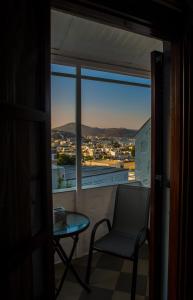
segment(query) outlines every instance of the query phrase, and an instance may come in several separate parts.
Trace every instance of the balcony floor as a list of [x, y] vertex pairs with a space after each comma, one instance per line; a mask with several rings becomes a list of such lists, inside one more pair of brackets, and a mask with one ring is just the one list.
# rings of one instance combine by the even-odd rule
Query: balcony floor
[[[108, 255], [99, 253], [94, 253], [90, 285], [91, 289], [91, 293], [85, 292], [76, 281], [73, 274], [69, 271], [60, 294], [57, 299], [62, 300], [130, 300], [130, 294], [132, 270], [132, 262]], [[148, 246], [144, 245], [141, 249], [139, 257], [136, 298], [136, 300], [148, 300]], [[82, 278], [84, 278], [86, 269], [87, 260], [87, 256], [74, 260], [73, 264]], [[55, 266], [55, 273], [56, 283], [58, 282], [62, 275], [64, 267], [61, 263]]]

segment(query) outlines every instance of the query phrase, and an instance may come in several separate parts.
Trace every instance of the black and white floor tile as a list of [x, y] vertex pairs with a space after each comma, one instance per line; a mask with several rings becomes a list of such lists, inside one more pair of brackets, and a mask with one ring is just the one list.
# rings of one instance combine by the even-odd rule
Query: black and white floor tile
[[[62, 300], [129, 300], [130, 296], [132, 272], [132, 262], [128, 260], [124, 260], [120, 258], [105, 254], [95, 253], [93, 259], [90, 284], [91, 292], [87, 293], [77, 282], [73, 274], [69, 271], [60, 293], [57, 299]], [[139, 257], [137, 285], [136, 292], [136, 300], [148, 300], [148, 248], [145, 244], [141, 249]], [[85, 277], [87, 261], [87, 256], [73, 261], [74, 266], [82, 279]], [[64, 267], [61, 263], [55, 266], [55, 274], [56, 284], [61, 278]]]

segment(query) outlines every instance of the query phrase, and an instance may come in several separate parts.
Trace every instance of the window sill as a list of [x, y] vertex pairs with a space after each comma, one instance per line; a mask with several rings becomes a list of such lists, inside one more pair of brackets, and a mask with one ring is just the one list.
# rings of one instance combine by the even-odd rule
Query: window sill
[[[121, 182], [109, 185], [86, 185], [82, 187], [82, 190], [103, 188], [113, 187], [118, 185], [119, 184], [133, 184], [142, 185], [140, 181], [132, 180], [128, 182]], [[76, 188], [74, 187], [75, 188], [61, 189], [56, 189], [52, 190], [53, 195], [54, 194], [59, 193], [74, 192], [72, 191], [76, 192]]]

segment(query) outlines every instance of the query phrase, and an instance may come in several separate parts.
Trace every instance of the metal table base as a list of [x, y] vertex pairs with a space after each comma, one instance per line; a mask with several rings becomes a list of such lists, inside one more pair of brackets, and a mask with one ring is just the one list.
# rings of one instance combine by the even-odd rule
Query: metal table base
[[71, 251], [69, 256], [66, 254], [60, 243], [60, 238], [55, 238], [53, 239], [53, 243], [54, 251], [56, 251], [61, 259], [63, 263], [65, 266], [64, 272], [60, 282], [59, 286], [56, 290], [55, 298], [56, 296], [56, 299], [60, 292], [69, 269], [71, 269], [72, 272], [79, 283], [87, 292], [90, 292], [90, 290], [88, 286], [82, 281], [72, 264], [72, 260], [74, 252], [76, 248], [79, 239], [79, 235], [75, 235], [70, 237], [73, 239], [73, 243]]

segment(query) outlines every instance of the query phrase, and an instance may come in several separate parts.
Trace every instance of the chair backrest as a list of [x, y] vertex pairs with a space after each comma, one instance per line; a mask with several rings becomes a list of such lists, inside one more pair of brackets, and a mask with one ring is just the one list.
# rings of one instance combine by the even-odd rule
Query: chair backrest
[[116, 196], [114, 213], [112, 229], [123, 233], [127, 235], [134, 236], [144, 227], [148, 227], [149, 207], [150, 189], [145, 187], [136, 186], [132, 186], [125, 184], [120, 184], [117, 189]]

